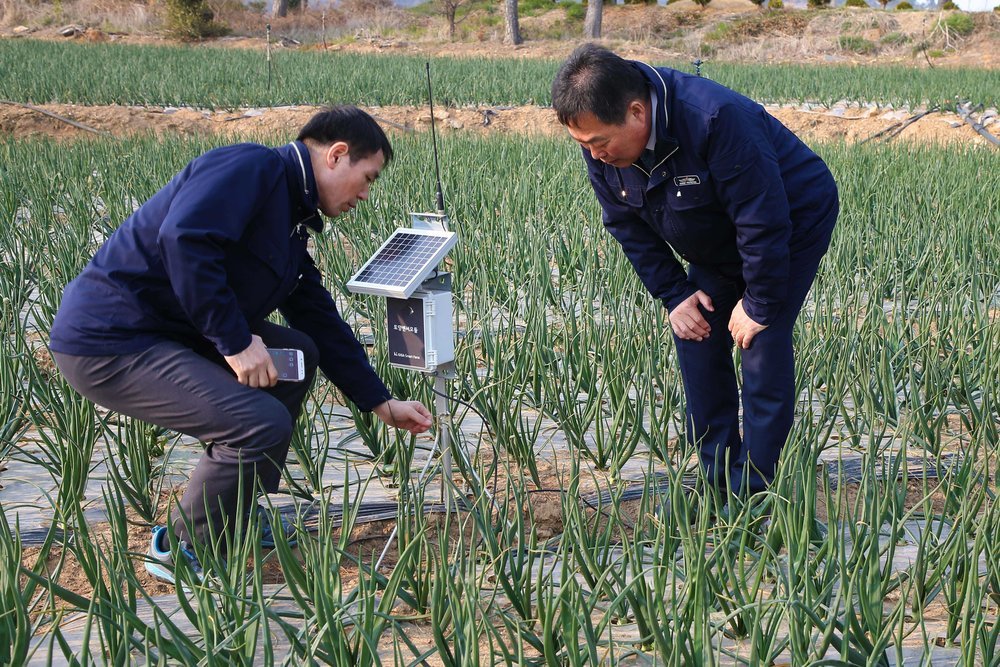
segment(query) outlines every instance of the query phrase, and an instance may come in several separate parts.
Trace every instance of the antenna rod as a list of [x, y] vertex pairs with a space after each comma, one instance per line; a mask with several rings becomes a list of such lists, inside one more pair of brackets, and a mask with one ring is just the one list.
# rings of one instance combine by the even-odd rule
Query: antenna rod
[[431, 83], [429, 60], [425, 62], [426, 67], [428, 94], [431, 118], [431, 128], [435, 170], [437, 185], [436, 201], [437, 209], [437, 213], [442, 215], [445, 213], [444, 206], [444, 201], [439, 167], [438, 152], [436, 143], [435, 122], [433, 108], [433, 99]]

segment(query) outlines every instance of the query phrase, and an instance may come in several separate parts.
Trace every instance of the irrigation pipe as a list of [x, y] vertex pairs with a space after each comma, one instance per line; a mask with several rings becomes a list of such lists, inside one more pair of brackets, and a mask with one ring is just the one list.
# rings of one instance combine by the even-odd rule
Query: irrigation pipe
[[0, 104], [4, 104], [21, 107], [44, 115], [68, 124], [77, 128], [103, 136], [109, 136], [108, 132], [94, 128], [72, 120], [68, 118], [29, 104], [5, 100], [0, 100]]
[[[924, 457], [907, 457], [905, 470], [910, 477], [922, 473], [928, 479], [939, 477], [942, 468], [947, 469], [961, 463], [962, 457], [956, 454], [944, 454], [937, 460]], [[834, 489], [841, 483], [858, 483], [863, 475], [862, 458], [856, 459], [828, 461], [825, 466]], [[398, 519], [398, 503], [389, 501], [363, 503], [358, 510], [355, 523], [359, 524]], [[42, 543], [49, 532], [51, 526], [40, 526], [20, 531], [21, 542], [27, 547]], [[612, 494], [608, 491], [596, 491], [579, 496], [580, 501], [595, 511], [601, 506], [611, 502]], [[646, 486], [637, 483], [617, 496], [621, 502], [641, 498]], [[386, 556], [398, 530], [395, 526], [375, 566], [376, 571]], [[425, 503], [422, 508], [423, 513], [443, 513], [447, 507], [443, 504]], [[658, 491], [665, 491], [670, 487], [669, 479], [662, 479], [653, 486]], [[696, 475], [685, 475], [681, 483], [692, 488], [696, 482]], [[418, 483], [425, 477], [433, 459], [432, 452], [419, 476]], [[339, 514], [340, 506], [329, 507], [328, 513], [335, 518], [334, 525], [338, 525], [336, 518]], [[282, 514], [294, 514], [294, 506], [278, 508]], [[69, 536], [60, 529], [56, 529], [57, 540], [66, 540]], [[562, 492], [561, 489], [543, 489], [536, 492]], [[876, 478], [882, 479], [881, 469], [875, 472]], [[890, 455], [884, 460], [888, 465], [894, 457]], [[304, 522], [311, 517], [304, 517]]]
[[862, 144], [882, 136], [886, 135], [883, 141], [886, 142], [899, 135], [904, 129], [918, 120], [932, 113], [938, 111], [939, 107], [935, 106], [931, 108], [913, 115], [904, 121], [900, 121], [881, 131], [859, 142]]
[[[906, 457], [906, 473], [912, 475], [923, 473], [926, 478], [938, 478], [941, 467], [950, 467], [961, 462], [962, 456], [953, 454], [942, 456], [936, 461], [923, 457]], [[845, 483], [855, 483], [861, 480], [863, 473], [863, 462], [861, 457], [856, 459], [832, 461], [827, 462], [826, 468], [834, 487], [838, 486], [838, 481]], [[397, 504], [392, 502], [363, 504], [358, 513], [356, 523], [363, 523], [396, 518], [398, 514]], [[595, 511], [612, 500], [612, 494], [608, 491], [597, 491], [580, 495], [580, 501]], [[617, 500], [626, 501], [641, 498], [646, 489], [644, 485], [635, 485], [619, 495]], [[397, 536], [398, 524], [393, 529], [381, 554], [374, 567], [377, 572]], [[433, 450], [428, 458], [417, 480], [418, 485], [422, 482], [428, 471], [433, 460]], [[423, 505], [424, 513], [444, 512], [446, 507], [443, 503], [438, 505]], [[682, 485], [693, 488], [696, 483], [696, 474], [683, 475]], [[670, 486], [670, 479], [661, 479], [655, 486], [656, 491], [666, 491]], [[562, 492], [561, 489], [540, 489], [535, 492]], [[895, 456], [890, 455], [884, 458], [886, 463], [891, 463]], [[882, 478], [881, 471], [876, 471], [876, 478]], [[483, 487], [485, 493], [493, 500], [493, 496]], [[841, 472], [844, 479], [838, 478]]]
[[978, 133], [996, 146], [1000, 146], [1000, 140], [989, 132], [982, 124], [972, 119], [971, 114], [964, 105], [958, 105], [957, 108], [960, 117], [974, 129]]
[[[944, 454], [938, 459], [913, 456], [905, 458], [905, 470], [908, 476], [915, 476], [921, 473], [928, 479], [939, 478], [941, 469], [960, 464], [963, 460], [960, 454]], [[832, 488], [836, 488], [839, 483], [859, 483], [863, 477], [863, 460], [860, 456], [855, 459], [827, 461], [825, 468], [831, 479]], [[608, 491], [581, 494], [580, 500], [592, 507], [591, 503], [608, 504], [612, 499], [612, 494]], [[641, 498], [646, 486], [637, 484], [626, 490], [617, 497], [621, 502]], [[670, 486], [670, 479], [662, 479], [653, 486], [658, 491], [666, 491]], [[696, 482], [696, 475], [685, 475], [681, 483], [692, 488]], [[894, 454], [883, 458], [884, 464], [891, 465], [895, 458]], [[875, 470], [875, 479], [885, 479], [881, 470]], [[842, 480], [838, 474], [843, 471]]]
[[411, 133], [415, 132], [415, 129], [406, 126], [373, 114], [368, 114], [374, 119], [380, 123], [385, 124], [400, 130]]
[[857, 120], [864, 120], [869, 119], [872, 117], [867, 115], [861, 116], [843, 116], [828, 112], [822, 112], [803, 109], [793, 109], [798, 113], [817, 115], [821, 115], [837, 119], [850, 121]]
[[[414, 133], [414, 129], [406, 126], [373, 114], [369, 114], [377, 121], [382, 124], [387, 125], [405, 132]], [[253, 117], [244, 112], [243, 114], [226, 118], [225, 118], [220, 122], [230, 122], [242, 120]], [[270, 110], [274, 110], [274, 107], [266, 107]]]

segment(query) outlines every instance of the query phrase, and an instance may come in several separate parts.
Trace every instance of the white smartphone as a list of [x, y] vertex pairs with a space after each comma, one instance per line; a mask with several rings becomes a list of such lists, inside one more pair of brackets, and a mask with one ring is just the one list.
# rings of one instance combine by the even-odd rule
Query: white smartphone
[[268, 348], [268, 351], [277, 370], [279, 381], [302, 381], [304, 378], [304, 359], [303, 352], [297, 349], [279, 348], [276, 349]]

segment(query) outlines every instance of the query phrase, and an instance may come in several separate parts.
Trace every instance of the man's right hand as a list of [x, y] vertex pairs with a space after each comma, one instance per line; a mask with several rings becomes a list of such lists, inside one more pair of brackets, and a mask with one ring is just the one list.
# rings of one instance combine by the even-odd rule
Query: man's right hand
[[687, 340], [701, 341], [709, 335], [711, 328], [708, 322], [700, 311], [699, 305], [710, 311], [715, 311], [711, 298], [703, 290], [699, 290], [672, 309], [668, 315], [674, 334], [679, 338]]
[[432, 423], [432, 416], [423, 404], [418, 401], [401, 401], [394, 399], [390, 399], [372, 409], [375, 415], [389, 426], [407, 430], [414, 434], [422, 433], [428, 430]]
[[278, 374], [265, 345], [260, 337], [253, 334], [251, 344], [243, 351], [235, 355], [225, 357], [226, 361], [236, 374], [239, 383], [253, 388], [270, 387], [276, 385]]

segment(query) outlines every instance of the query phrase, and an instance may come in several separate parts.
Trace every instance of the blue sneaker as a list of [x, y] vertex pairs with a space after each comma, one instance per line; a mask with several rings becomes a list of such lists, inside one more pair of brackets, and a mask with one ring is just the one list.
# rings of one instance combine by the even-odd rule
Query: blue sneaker
[[[261, 544], [262, 548], [275, 548], [275, 541], [271, 523], [271, 513], [265, 507], [258, 505], [258, 515], [260, 522], [262, 531]], [[289, 521], [279, 512], [277, 512], [280, 521], [289, 546], [293, 547], [297, 545], [297, 539], [296, 530], [294, 524]]]
[[[175, 564], [170, 550], [166, 526], [157, 526], [153, 528], [151, 542], [145, 566], [148, 573], [156, 578], [175, 585]], [[186, 560], [199, 581], [203, 581], [203, 570], [195, 555], [187, 543], [182, 541], [179, 545], [178, 551]]]

